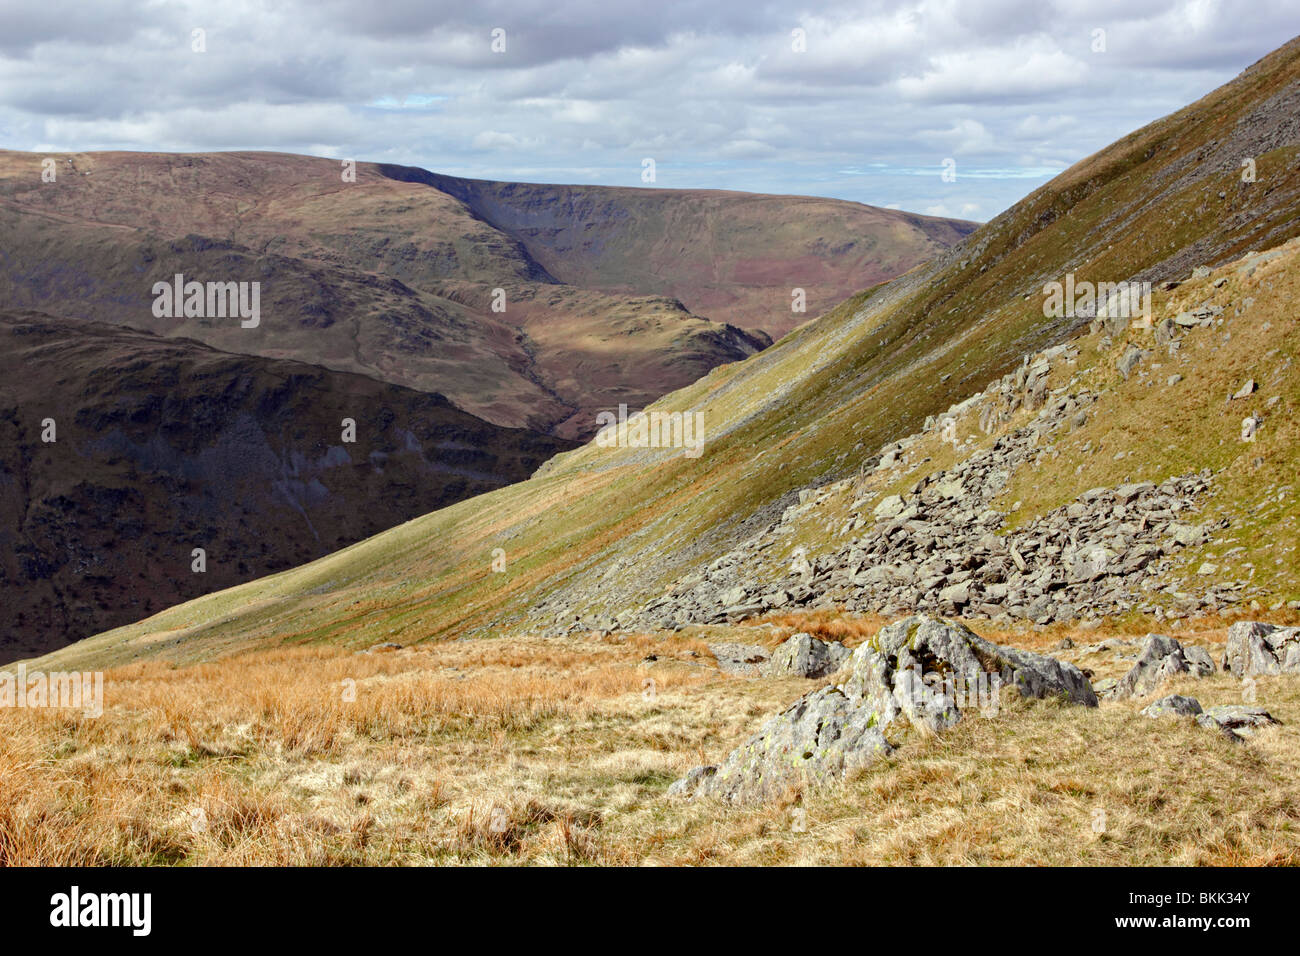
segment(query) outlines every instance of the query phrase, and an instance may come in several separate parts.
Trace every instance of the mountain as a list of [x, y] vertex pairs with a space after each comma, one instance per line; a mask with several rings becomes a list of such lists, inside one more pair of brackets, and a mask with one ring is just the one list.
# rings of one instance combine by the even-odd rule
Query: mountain
[[[199, 595], [299, 565], [446, 504], [524, 479], [550, 456], [573, 445], [561, 439], [486, 423], [456, 408], [445, 398], [303, 363], [223, 353], [194, 341], [32, 312], [0, 311], [0, 591], [6, 612], [0, 634], [0, 661], [39, 654]], [[196, 571], [194, 548], [204, 549], [204, 568]]]
[[[1300, 597], [1293, 535], [1249, 532], [1266, 514], [1272, 528], [1294, 528], [1295, 325], [1286, 308], [1295, 280], [1287, 241], [1300, 233], [1300, 42], [1292, 41], [1210, 95], [1086, 158], [922, 268], [853, 297], [744, 362], [729, 364], [655, 403], [650, 410], [702, 416], [706, 440], [699, 458], [678, 448], [612, 447], [605, 440], [559, 456], [526, 482], [451, 506], [291, 572], [201, 599], [78, 645], [52, 659], [63, 664], [108, 664], [146, 655], [177, 661], [206, 659], [226, 649], [308, 641], [357, 645], [503, 633], [544, 633], [736, 619], [792, 604], [902, 612], [900, 601], [950, 606], [974, 615], [1029, 613], [1034, 588], [1072, 587], [1056, 529], [1073, 511], [1092, 520], [1091, 501], [1157, 490], [1169, 504], [1159, 526], [1172, 534], [1170, 513], [1200, 514], [1175, 552], [1131, 552], [1152, 545], [1142, 529], [1098, 524], [1098, 539], [1064, 543], [1118, 549], [1119, 564], [1159, 569], [1147, 590], [1121, 575], [1101, 616], [1270, 605]], [[949, 515], [958, 531], [976, 520], [993, 539], [1029, 527], [1038, 553], [986, 583], [919, 510], [927, 493], [957, 495], [979, 471], [981, 512]], [[1101, 318], [1091, 304], [1059, 317], [1049, 307], [1049, 284], [1152, 282], [1152, 329]], [[903, 576], [884, 596], [861, 572], [884, 559]], [[891, 551], [890, 539], [913, 532], [930, 536], [920, 551]], [[1247, 412], [1263, 420], [1257, 441], [1238, 438]], [[483, 573], [497, 547], [507, 556], [504, 574]], [[943, 440], [949, 416], [956, 422], [956, 450]], [[1072, 604], [1068, 613], [1084, 620], [1094, 609]], [[984, 584], [1007, 585], [996, 601]], [[1249, 378], [1257, 389], [1234, 403]]]
[[[479, 218], [519, 241], [531, 258], [562, 283], [617, 294], [664, 295], [681, 302], [689, 311], [777, 338], [859, 290], [904, 273], [960, 241], [976, 227], [974, 223], [913, 214], [830, 199], [710, 190], [607, 188], [510, 183], [463, 179], [396, 167], [381, 167], [386, 174], [426, 183], [460, 200]], [[807, 292], [806, 313], [790, 310], [793, 287]]]
[[[583, 439], [595, 433], [598, 412], [624, 404], [637, 409], [719, 365], [737, 361], [771, 344], [765, 328], [779, 334], [816, 312], [792, 313], [792, 288], [804, 288], [810, 309], [830, 304], [850, 290], [905, 272], [962, 236], [973, 226], [837, 201], [647, 189], [529, 186], [457, 180], [407, 168], [271, 153], [162, 154], [130, 153], [31, 154], [0, 151], [0, 303], [199, 340], [226, 351], [303, 361], [444, 395], [459, 407], [491, 422]], [[179, 274], [192, 281], [260, 282], [262, 320], [253, 328], [226, 319], [155, 315], [153, 286]]]

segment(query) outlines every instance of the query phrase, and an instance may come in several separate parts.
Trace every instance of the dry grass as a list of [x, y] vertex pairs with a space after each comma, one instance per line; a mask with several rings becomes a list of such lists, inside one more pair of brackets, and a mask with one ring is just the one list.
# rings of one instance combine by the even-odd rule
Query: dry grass
[[[1258, 699], [1285, 723], [1237, 747], [1189, 723], [1141, 719], [1137, 704], [1114, 704], [1092, 711], [1035, 702], [1012, 704], [994, 719], [972, 718], [940, 737], [906, 737], [902, 750], [839, 789], [789, 795], [770, 806], [741, 809], [669, 800], [663, 793], [674, 778], [696, 763], [718, 760], [767, 716], [811, 686], [799, 680], [738, 679], [719, 675], [701, 640], [636, 638], [450, 642], [427, 648], [363, 654], [316, 648], [254, 652], [215, 663], [178, 668], [156, 662], [109, 672], [104, 717], [37, 711], [0, 711], [0, 864], [198, 864], [203, 865], [785, 863], [1286, 864], [1300, 862], [1300, 683], [1289, 677], [1259, 680]], [[733, 628], [728, 638], [769, 644], [795, 629], [860, 644], [880, 622], [819, 612], [773, 616], [766, 627]], [[1207, 706], [1241, 699], [1238, 682], [1218, 676], [1167, 688], [1194, 694]], [[1122, 672], [1130, 663], [1111, 654], [1083, 654], [1083, 643], [1104, 635], [1077, 631], [1071, 658], [1103, 677]], [[1001, 632], [975, 626], [992, 639], [1040, 649], [1067, 634], [1044, 630]], [[1208, 626], [1181, 638], [1219, 650], [1224, 630]]]
[[[669, 730], [677, 698], [702, 682], [723, 682], [688, 642], [668, 651], [648, 637], [621, 642], [454, 642], [416, 650], [358, 654], [317, 648], [255, 652], [215, 663], [178, 668], [158, 663], [125, 666], [106, 675], [105, 716], [94, 720], [74, 711], [0, 711], [0, 864], [297, 864], [398, 863], [504, 857], [560, 862], [599, 859], [594, 841], [602, 814], [584, 805], [584, 783], [599, 775], [607, 802], [634, 798], [667, 785], [666, 753], [679, 741]], [[631, 751], [603, 741], [630, 725], [645, 739]], [[495, 806], [507, 811], [503, 832], [485, 829]], [[654, 647], [658, 661], [642, 663]]]

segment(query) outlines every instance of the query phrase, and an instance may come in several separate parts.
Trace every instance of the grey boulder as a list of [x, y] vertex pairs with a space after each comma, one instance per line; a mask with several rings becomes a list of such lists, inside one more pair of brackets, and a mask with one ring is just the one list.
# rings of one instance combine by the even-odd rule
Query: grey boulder
[[817, 639], [806, 633], [797, 633], [777, 647], [763, 669], [767, 677], [794, 676], [809, 678], [822, 678], [835, 673], [851, 655], [851, 651], [839, 642], [827, 642]]
[[756, 735], [735, 749], [717, 768], [699, 767], [671, 786], [670, 794], [686, 796], [708, 796], [732, 803], [750, 803], [778, 797], [790, 786], [809, 785], [816, 786], [841, 781], [848, 773], [893, 750], [877, 725], [874, 713], [836, 688], [828, 686], [801, 698], [788, 709], [768, 720]]
[[698, 767], [669, 789], [675, 795], [712, 797], [737, 804], [776, 798], [789, 787], [826, 785], [842, 781], [848, 774], [894, 751], [884, 732], [902, 718], [915, 727], [938, 731], [959, 721], [964, 711], [996, 709], [1003, 686], [1015, 687], [1023, 697], [1056, 697], [1095, 708], [1097, 699], [1081, 670], [1049, 657], [992, 644], [959, 623], [918, 614], [885, 627], [870, 641], [853, 652], [846, 665], [848, 675], [841, 685], [812, 691], [766, 722], [757, 734], [731, 752], [718, 767]]
[[1213, 707], [1205, 711], [1205, 715], [1213, 720], [1222, 728], [1239, 734], [1243, 733], [1248, 734], [1267, 726], [1281, 723], [1261, 707], [1250, 705], [1222, 705]]
[[1149, 634], [1138, 658], [1132, 669], [1121, 678], [1109, 696], [1119, 699], [1147, 696], [1155, 691], [1168, 679], [1191, 671], [1182, 646], [1178, 641], [1163, 635]]
[[1300, 627], [1282, 627], [1262, 622], [1237, 622], [1230, 627], [1222, 663], [1224, 670], [1237, 676], [1289, 674], [1300, 673]]
[[1196, 698], [1179, 695], [1170, 695], [1154, 702], [1141, 711], [1142, 715], [1152, 719], [1170, 716], [1192, 717], [1202, 727], [1220, 732], [1232, 742], [1241, 742], [1243, 738], [1264, 727], [1280, 723], [1261, 707], [1248, 705], [1221, 705], [1204, 710]]
[[1197, 677], [1204, 677], [1214, 675], [1216, 668], [1212, 656], [1206, 649], [1193, 645], [1183, 647], [1183, 654], [1191, 673]]
[[1170, 695], [1154, 702], [1143, 709], [1140, 714], [1149, 718], [1158, 718], [1168, 716], [1185, 716], [1194, 717], [1204, 712], [1197, 698], [1179, 695]]
[[959, 721], [961, 708], [977, 702], [981, 709], [996, 707], [1001, 686], [1014, 686], [1023, 697], [1043, 698], [1057, 696], [1088, 706], [1097, 706], [1097, 699], [1082, 670], [1050, 657], [994, 644], [982, 638], [958, 622], [918, 614], [883, 628], [875, 638], [855, 651], [844, 691], [852, 698], [865, 699], [886, 726], [902, 714], [916, 727], [937, 732]]

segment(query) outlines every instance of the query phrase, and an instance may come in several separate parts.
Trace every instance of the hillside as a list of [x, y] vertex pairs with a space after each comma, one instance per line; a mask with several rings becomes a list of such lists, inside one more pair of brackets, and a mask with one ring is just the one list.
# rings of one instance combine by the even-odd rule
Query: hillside
[[[301, 564], [429, 511], [525, 478], [555, 452], [572, 446], [564, 440], [489, 424], [455, 408], [445, 398], [301, 363], [227, 354], [185, 339], [165, 339], [143, 332], [25, 312], [0, 312], [0, 588], [6, 615], [0, 634], [0, 662], [42, 653], [193, 597]], [[193, 569], [195, 547], [205, 549], [206, 565], [201, 573]]]
[[[226, 351], [304, 361], [446, 396], [456, 405], [486, 420], [582, 439], [594, 434], [596, 412], [625, 403], [636, 409], [718, 366], [742, 359], [771, 343], [760, 328], [784, 329], [817, 313], [791, 313], [791, 287], [805, 287], [811, 309], [827, 306], [848, 291], [905, 272], [961, 236], [970, 226], [830, 200], [680, 192], [477, 184], [501, 190], [490, 219], [456, 181], [408, 168], [359, 163], [348, 182], [338, 161], [273, 153], [88, 153], [52, 156], [0, 151], [0, 302], [199, 340]], [[208, 318], [156, 317], [152, 286], [179, 273], [200, 281], [260, 281], [264, 319], [255, 329]], [[606, 236], [645, 232], [651, 218], [677, 236], [671, 258]], [[523, 223], [545, 221], [600, 239], [600, 250], [553, 242]], [[655, 276], [697, 277], [717, 268], [719, 274], [678, 284]], [[54, 182], [41, 181], [45, 159], [54, 159]], [[627, 277], [634, 261], [650, 271], [642, 278]]]
[[[172, 660], [202, 660], [237, 632], [246, 647], [285, 641], [331, 641], [360, 647], [382, 639], [407, 643], [445, 636], [613, 627], [618, 617], [631, 623], [646, 605], [740, 559], [723, 557], [775, 523], [789, 506], [832, 482], [875, 476], [887, 448], [921, 431], [927, 421], [1023, 365], [1026, 356], [1069, 340], [1090, 325], [1091, 315], [1045, 318], [1043, 285], [1071, 273], [1080, 281], [1149, 280], [1157, 284], [1153, 309], [1163, 318], [1181, 300], [1180, 289], [1164, 292], [1159, 283], [1186, 280], [1194, 266], [1227, 263], [1300, 234], [1297, 106], [1300, 102], [1300, 44], [1291, 42], [1207, 97], [1080, 162], [924, 269], [855, 297], [746, 362], [722, 367], [653, 407], [703, 414], [708, 441], [699, 459], [672, 449], [586, 447], [555, 459], [529, 482], [432, 514], [317, 563], [173, 610], [78, 647], [68, 661], [118, 662], [143, 652], [145, 635], [166, 632], [175, 639], [161, 654]], [[1219, 441], [1186, 441], [1158, 457], [1131, 445], [1137, 432], [1113, 430], [1105, 419], [1088, 418], [1097, 436], [1081, 461], [1065, 460], [1070, 482], [1026, 479], [1015, 523], [1041, 518], [1091, 488], [1230, 469], [1274, 449], [1284, 473], [1290, 447], [1268, 428], [1250, 448], [1231, 443], [1242, 416], [1209, 403], [1185, 408], [1173, 435], [1219, 434]], [[800, 543], [813, 559], [841, 551], [845, 515], [810, 523], [803, 539], [771, 553], [784, 561]], [[1241, 378], [1251, 356], [1218, 350], [1204, 374]], [[1262, 599], [1297, 598], [1295, 568], [1284, 559]], [[490, 552], [500, 546], [509, 557], [507, 574], [485, 574]], [[1256, 506], [1252, 483], [1233, 499], [1231, 511]], [[1238, 293], [1260, 307], [1274, 291], [1252, 287]], [[1246, 183], [1240, 175], [1243, 155], [1255, 159], [1258, 179]], [[1015, 422], [1001, 419], [983, 442], [1009, 434]], [[1158, 404], [1166, 395], [1152, 386], [1131, 395]], [[1128, 418], [1158, 421], [1144, 404]], [[769, 591], [757, 580], [742, 605]], [[1286, 335], [1292, 324], [1277, 320], [1270, 335]], [[1286, 370], [1274, 392], [1288, 402]], [[1257, 538], [1240, 542], [1248, 554], [1266, 543]], [[452, 544], [435, 552], [425, 545], [431, 538]], [[1104, 434], [1107, 456], [1092, 453]]]
[[[977, 224], [812, 197], [777, 196], [713, 190], [604, 188], [481, 181], [382, 167], [386, 174], [422, 181], [462, 201], [476, 216], [519, 241], [533, 260], [562, 283], [614, 293], [669, 296], [692, 312], [779, 338], [810, 317], [821, 314], [851, 294], [901, 274], [961, 241]], [[806, 314], [790, 311], [791, 288], [804, 288], [808, 294]]]

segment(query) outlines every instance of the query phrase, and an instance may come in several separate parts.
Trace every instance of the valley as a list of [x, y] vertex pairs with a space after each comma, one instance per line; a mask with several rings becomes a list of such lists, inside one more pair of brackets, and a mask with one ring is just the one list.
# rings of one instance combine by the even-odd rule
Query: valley
[[[499, 441], [497, 467], [530, 471], [273, 572], [166, 607], [24, 662], [30, 672], [104, 673], [103, 717], [44, 708], [0, 711], [0, 863], [72, 865], [711, 865], [1294, 866], [1300, 862], [1300, 433], [1300, 39], [1293, 39], [1205, 96], [1085, 157], [979, 228], [893, 218], [927, 253], [906, 269], [900, 259], [807, 322], [768, 322], [768, 301], [800, 283], [770, 269], [766, 232], [781, 218], [792, 263], [810, 248], [862, 275], [870, 244], [832, 242], [814, 220], [861, 232], [867, 213], [795, 197], [683, 196], [464, 180], [397, 165], [360, 166], [350, 228], [276, 231], [294, 216], [318, 225], [323, 198], [295, 158], [225, 154], [156, 163], [147, 175], [213, 177], [261, 161], [283, 178], [225, 239], [188, 234], [194, 211], [157, 205], [157, 238], [131, 233], [131, 257], [95, 265], [114, 281], [200, 271], [215, 256], [275, 280], [259, 331], [274, 337], [238, 356], [214, 349], [247, 329], [125, 330], [121, 312], [99, 335], [135, 337], [246, 382], [227, 363], [272, 363], [284, 377], [305, 367], [374, 399], [385, 455], [406, 456], [411, 489], [473, 467], [427, 456]], [[312, 401], [298, 387], [265, 390], [311, 408], [269, 419], [292, 439], [282, 457], [323, 483], [344, 464], [320, 436], [343, 413], [333, 381]], [[117, 288], [15, 252], [14, 297], [57, 288], [85, 305]], [[401, 398], [429, 402], [479, 439], [438, 443], [384, 411]], [[186, 431], [165, 406], [105, 400], [73, 421]], [[464, 373], [444, 397], [426, 392], [445, 372], [433, 342], [461, 343]], [[7, 183], [0, 216], [67, 217]], [[649, 438], [649, 422], [702, 422], [698, 446]], [[40, 234], [62, 264], [87, 247], [52, 225]], [[144, 456], [139, 438], [110, 447], [113, 468]], [[420, 233], [434, 213], [456, 236], [436, 243]], [[274, 316], [301, 301], [292, 343]], [[42, 419], [39, 393], [24, 397], [22, 421]], [[95, 229], [127, 230], [107, 203]]]

